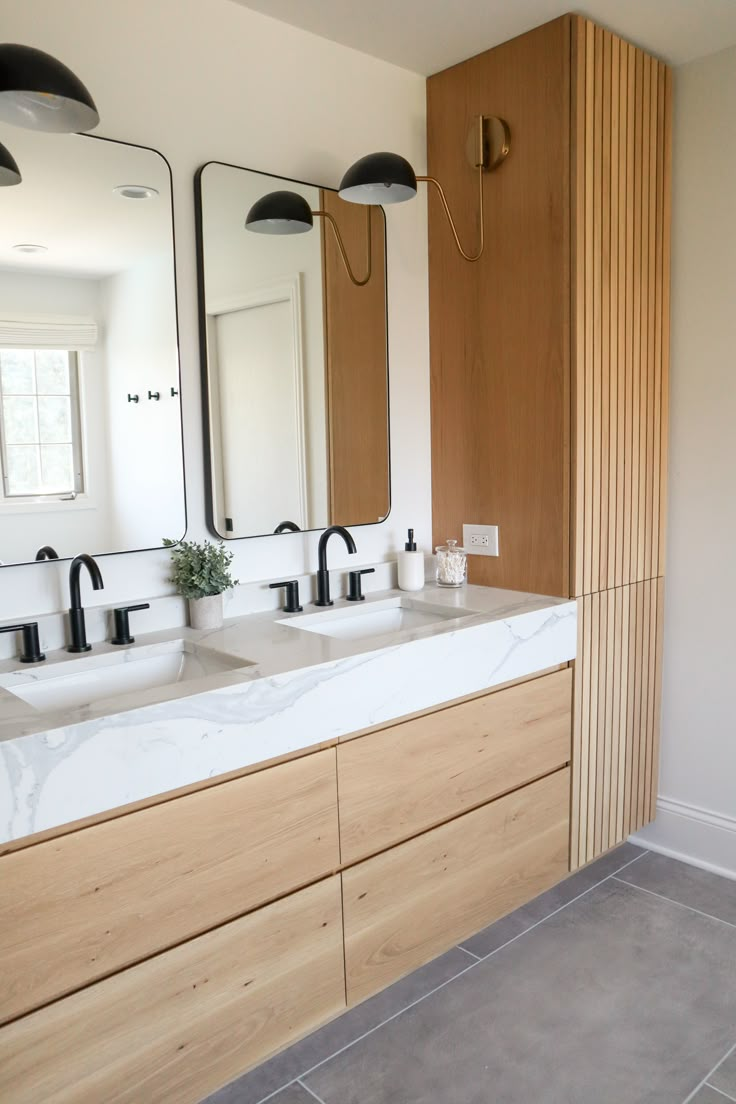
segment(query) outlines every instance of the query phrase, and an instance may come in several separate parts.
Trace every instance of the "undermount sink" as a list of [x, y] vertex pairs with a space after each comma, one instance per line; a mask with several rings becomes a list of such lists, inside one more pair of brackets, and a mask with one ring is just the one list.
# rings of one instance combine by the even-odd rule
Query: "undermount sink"
[[414, 599], [398, 597], [311, 614], [289, 620], [286, 624], [291, 627], [344, 640], [358, 640], [389, 635], [424, 628], [444, 622], [473, 615], [471, 611], [460, 608], [435, 605]]
[[85, 656], [0, 676], [0, 686], [40, 712], [72, 709], [158, 688], [172, 687], [184, 683], [189, 684], [186, 692], [196, 692], [195, 683], [210, 676], [253, 666], [249, 661], [204, 648], [190, 641], [180, 639], [158, 644], [143, 645], [120, 652]]

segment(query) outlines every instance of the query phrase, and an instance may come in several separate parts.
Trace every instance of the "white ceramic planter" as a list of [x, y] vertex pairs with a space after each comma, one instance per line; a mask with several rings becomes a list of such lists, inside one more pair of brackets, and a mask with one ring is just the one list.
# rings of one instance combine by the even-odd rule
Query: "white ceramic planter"
[[223, 595], [219, 594], [196, 599], [189, 599], [189, 619], [191, 628], [198, 630], [212, 630], [221, 627], [223, 620]]

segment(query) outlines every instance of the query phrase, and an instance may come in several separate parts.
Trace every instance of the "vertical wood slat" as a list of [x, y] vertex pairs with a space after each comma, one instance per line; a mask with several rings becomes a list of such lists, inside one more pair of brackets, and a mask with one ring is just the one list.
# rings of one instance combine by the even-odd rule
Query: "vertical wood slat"
[[663, 173], [661, 201], [663, 216], [662, 237], [662, 303], [661, 336], [662, 340], [660, 397], [661, 413], [661, 435], [659, 465], [660, 498], [659, 511], [659, 559], [657, 576], [665, 575], [666, 515], [666, 487], [668, 460], [669, 365], [670, 343], [670, 264], [671, 242], [671, 187], [672, 165], [672, 72], [669, 67], [661, 66], [665, 71], [664, 88], [663, 149], [662, 153]]
[[666, 464], [666, 404], [669, 312], [669, 69], [655, 59], [586, 20], [573, 22], [574, 61], [572, 166], [574, 207], [573, 218], [574, 413], [575, 419], [573, 502], [575, 562], [572, 577], [575, 596], [656, 577], [662, 573], [663, 484]]
[[573, 727], [571, 865], [575, 869], [621, 841], [649, 821], [654, 814], [658, 768], [662, 646], [663, 580], [659, 577], [578, 598], [578, 656], [576, 661]]

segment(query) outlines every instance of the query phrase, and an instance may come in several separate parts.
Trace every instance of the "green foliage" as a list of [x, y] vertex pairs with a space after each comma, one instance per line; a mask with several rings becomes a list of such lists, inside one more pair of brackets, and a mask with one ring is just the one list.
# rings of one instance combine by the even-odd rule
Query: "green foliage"
[[179, 594], [188, 599], [194, 599], [221, 594], [239, 583], [231, 577], [230, 565], [233, 559], [233, 553], [227, 550], [222, 542], [214, 543], [207, 541], [200, 543], [185, 541], [178, 542], [164, 538], [163, 545], [172, 549], [172, 573], [168, 581], [174, 584]]

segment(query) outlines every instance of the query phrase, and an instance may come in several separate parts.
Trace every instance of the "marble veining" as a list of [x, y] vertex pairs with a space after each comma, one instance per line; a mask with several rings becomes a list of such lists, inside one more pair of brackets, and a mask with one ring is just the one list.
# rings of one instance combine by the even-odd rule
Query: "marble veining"
[[[252, 664], [186, 683], [146, 690], [118, 699], [113, 714], [102, 701], [64, 712], [40, 713], [5, 690], [0, 690], [0, 841], [11, 840], [232, 771], [458, 698], [575, 658], [577, 605], [573, 601], [472, 586], [453, 592], [429, 586], [417, 598], [471, 615], [383, 638], [349, 641], [294, 629], [294, 618], [271, 612], [234, 619], [215, 632], [200, 633], [179, 629], [141, 636], [134, 648], [183, 638]], [[0, 662], [0, 675], [17, 674], [18, 664]], [[371, 594], [369, 601], [379, 601], [398, 592]], [[63, 654], [48, 657], [51, 664], [69, 659]]]

